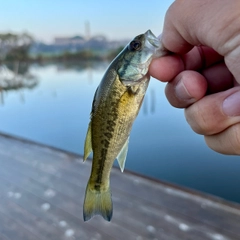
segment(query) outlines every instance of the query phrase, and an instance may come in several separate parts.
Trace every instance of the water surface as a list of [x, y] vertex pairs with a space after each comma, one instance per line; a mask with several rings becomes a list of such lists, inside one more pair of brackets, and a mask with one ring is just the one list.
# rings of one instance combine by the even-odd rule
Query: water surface
[[[203, 137], [194, 133], [187, 124], [185, 120], [183, 110], [176, 109], [170, 106], [164, 95], [164, 84], [152, 78], [142, 108], [137, 119], [134, 124], [130, 139], [126, 168], [145, 175], [182, 185], [217, 195], [230, 200], [240, 202], [240, 192], [238, 186], [240, 182], [240, 157], [226, 156], [214, 152], [205, 145]], [[29, 73], [36, 80], [33, 87], [23, 86], [1, 92], [0, 114], [1, 118], [0, 131], [22, 137], [77, 153], [83, 154], [83, 147], [89, 119], [92, 101], [95, 90], [98, 85], [107, 66], [107, 63], [96, 63], [73, 66], [55, 65], [38, 66], [33, 65], [23, 73], [22, 77]], [[0, 70], [0, 84], [5, 75]]]

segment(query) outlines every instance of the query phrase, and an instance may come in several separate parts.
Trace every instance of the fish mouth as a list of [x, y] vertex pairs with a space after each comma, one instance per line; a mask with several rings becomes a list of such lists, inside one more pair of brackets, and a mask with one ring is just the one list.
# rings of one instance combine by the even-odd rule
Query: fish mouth
[[152, 51], [153, 55], [153, 56], [151, 57], [156, 58], [166, 55], [168, 52], [168, 51], [163, 45], [161, 41], [161, 38], [157, 38], [151, 31], [152, 30], [149, 30], [145, 32], [146, 40], [147, 40], [146, 43], [147, 47]]
[[145, 34], [146, 38], [151, 45], [157, 48], [160, 48], [161, 45], [159, 39], [153, 34], [151, 30], [147, 30]]

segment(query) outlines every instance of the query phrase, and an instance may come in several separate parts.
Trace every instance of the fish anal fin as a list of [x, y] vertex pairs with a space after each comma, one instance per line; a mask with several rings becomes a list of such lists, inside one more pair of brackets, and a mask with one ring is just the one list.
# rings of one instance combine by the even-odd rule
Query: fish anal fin
[[110, 221], [112, 217], [113, 209], [111, 195], [110, 188], [109, 188], [105, 191], [100, 191], [92, 190], [88, 184], [87, 186], [83, 208], [83, 215], [84, 221], [86, 221], [90, 220], [93, 216], [97, 215], [101, 215], [105, 220]]
[[128, 150], [129, 136], [128, 138], [124, 144], [120, 152], [117, 157], [118, 162], [122, 173], [124, 170], [126, 159], [127, 154]]
[[85, 141], [84, 150], [84, 154], [83, 161], [85, 161], [92, 151], [92, 140], [91, 133], [92, 135], [91, 130], [91, 123], [90, 121], [88, 128]]

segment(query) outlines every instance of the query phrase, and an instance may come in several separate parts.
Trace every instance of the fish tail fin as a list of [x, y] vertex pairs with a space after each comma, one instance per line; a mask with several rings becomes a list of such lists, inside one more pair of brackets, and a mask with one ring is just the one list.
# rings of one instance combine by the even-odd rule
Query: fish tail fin
[[91, 189], [88, 182], [88, 184], [86, 190], [84, 203], [83, 210], [83, 215], [84, 221], [88, 221], [89, 220], [95, 215], [101, 215], [105, 220], [110, 221], [112, 217], [113, 208], [112, 203], [110, 187], [105, 191]]

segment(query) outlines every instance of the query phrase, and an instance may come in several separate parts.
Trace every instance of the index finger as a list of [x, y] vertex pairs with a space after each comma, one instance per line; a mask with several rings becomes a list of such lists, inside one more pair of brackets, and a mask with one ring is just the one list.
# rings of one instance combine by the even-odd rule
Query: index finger
[[149, 71], [151, 76], [164, 82], [170, 81], [175, 77], [181, 72], [185, 70], [194, 70], [199, 71], [209, 67], [210, 66], [223, 60], [224, 58], [211, 48], [203, 46], [195, 47], [187, 53], [183, 55], [178, 55], [176, 54], [163, 57], [153, 60], [150, 66]]

